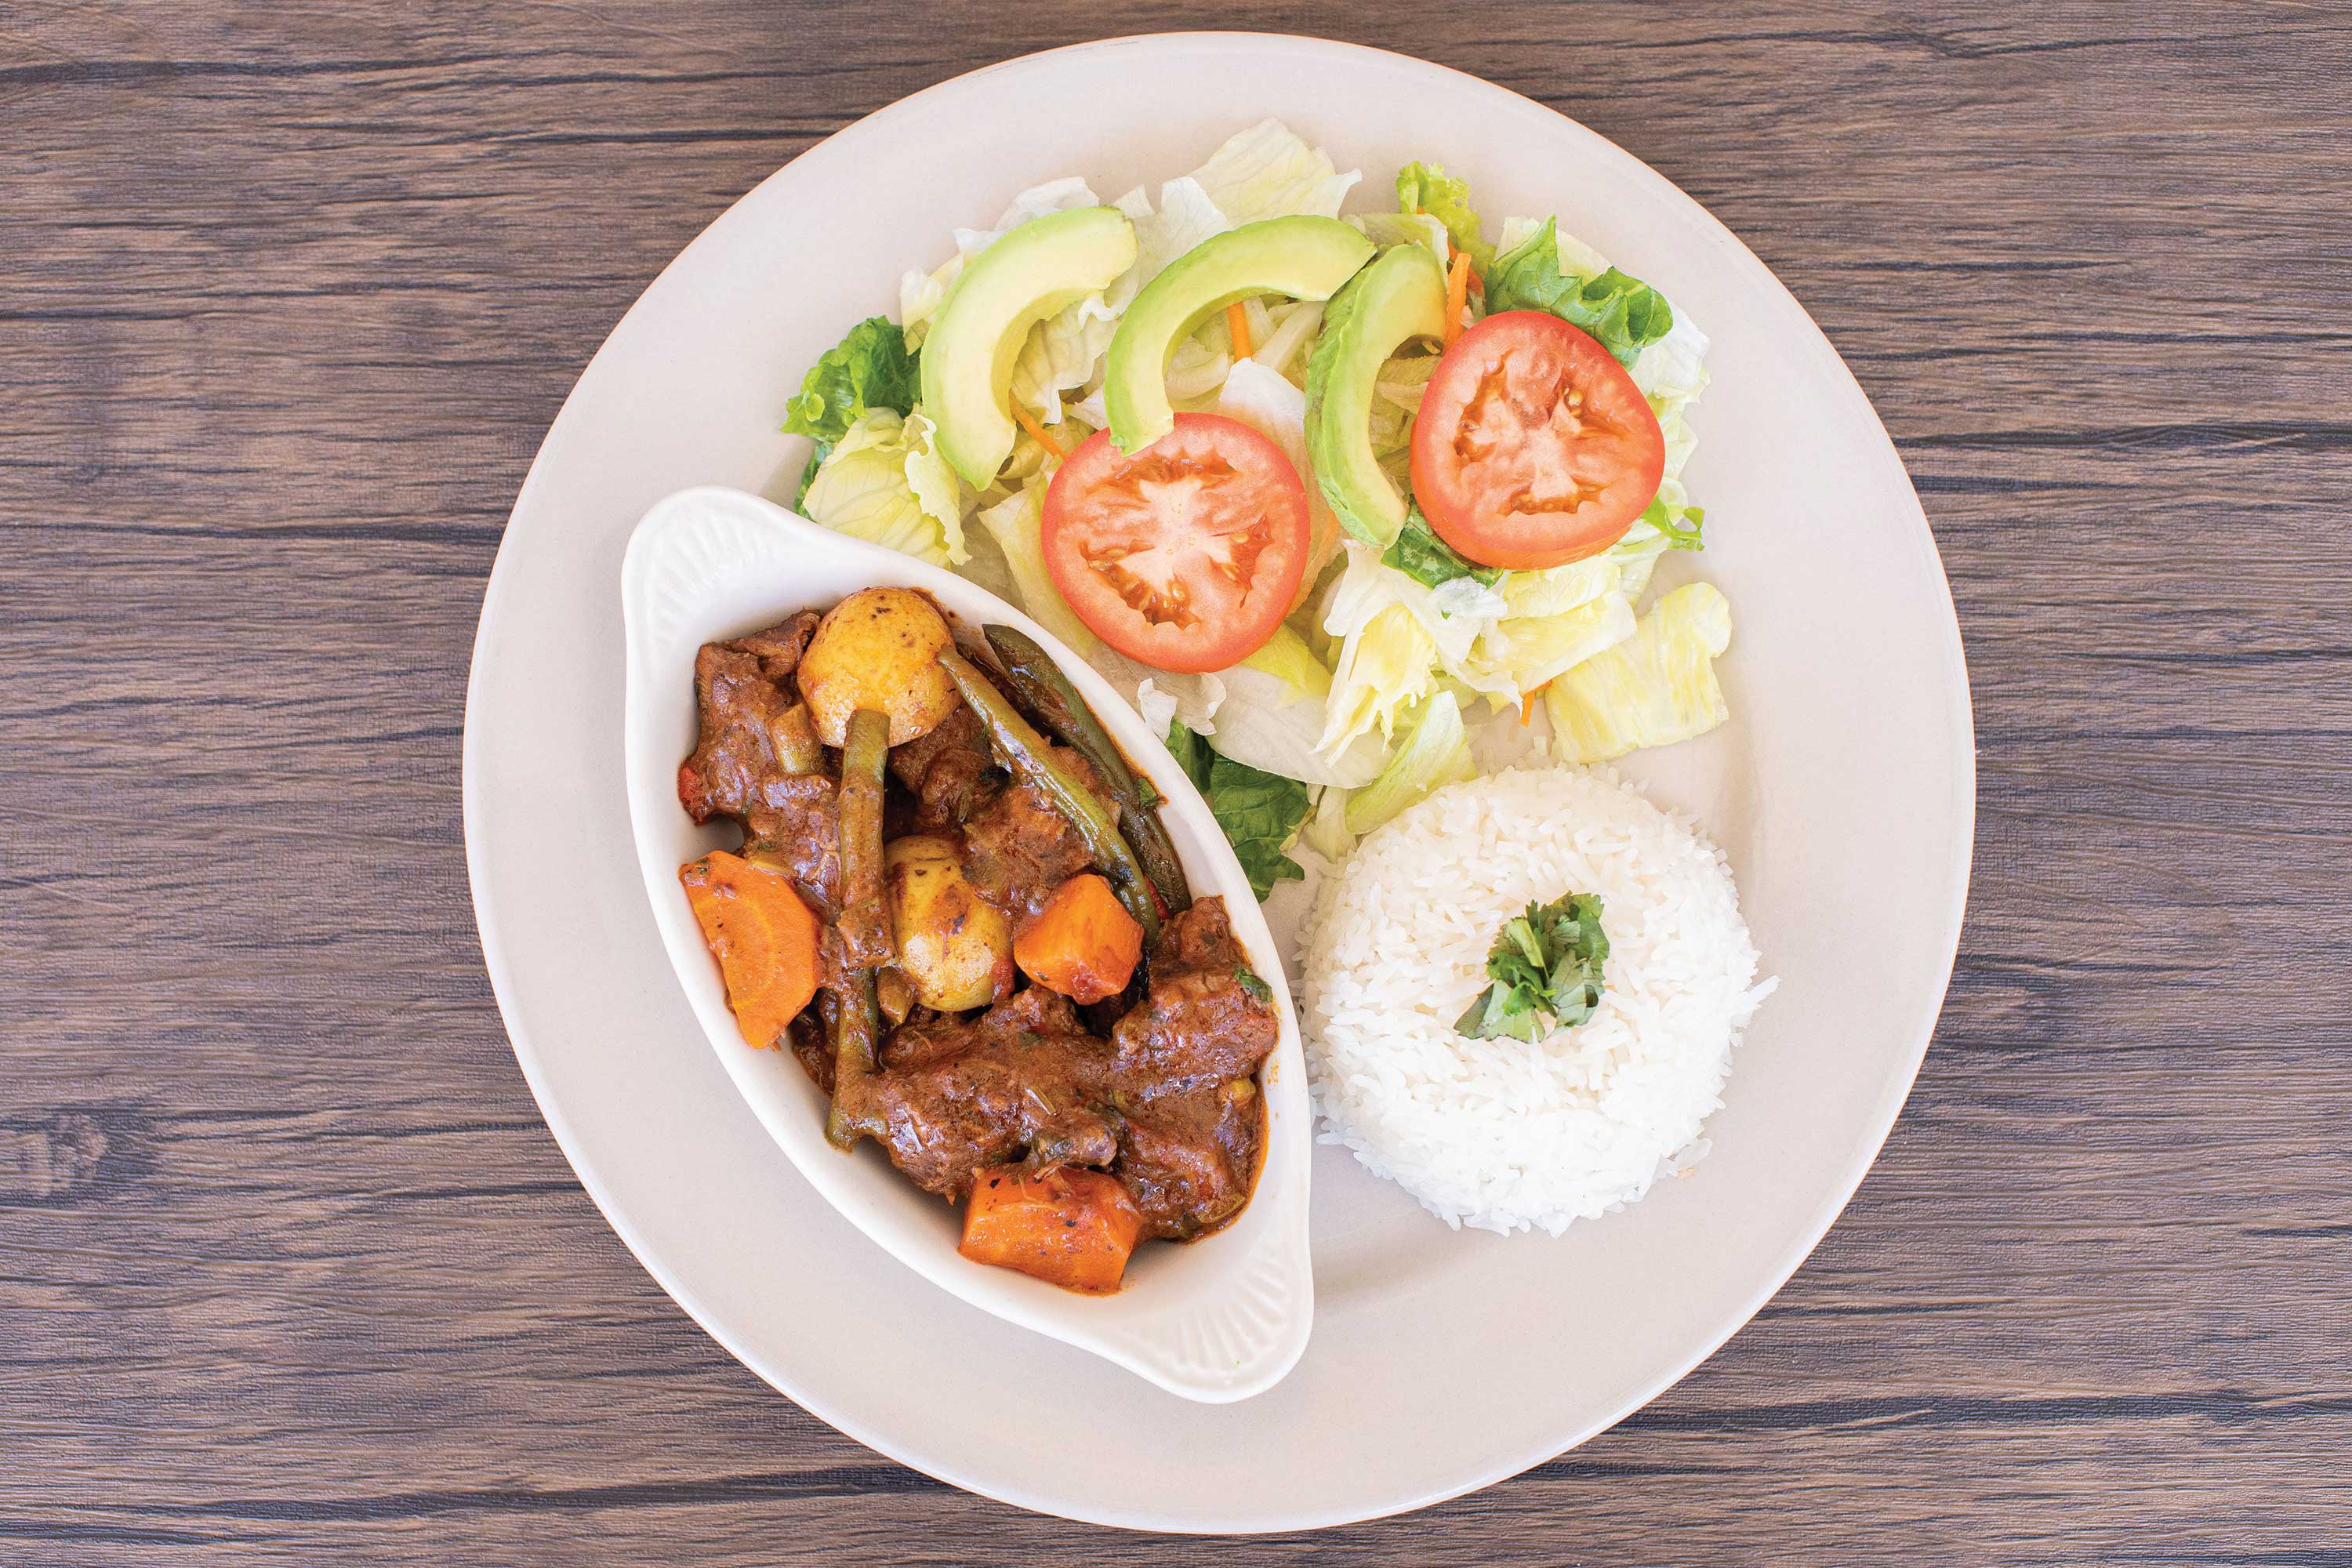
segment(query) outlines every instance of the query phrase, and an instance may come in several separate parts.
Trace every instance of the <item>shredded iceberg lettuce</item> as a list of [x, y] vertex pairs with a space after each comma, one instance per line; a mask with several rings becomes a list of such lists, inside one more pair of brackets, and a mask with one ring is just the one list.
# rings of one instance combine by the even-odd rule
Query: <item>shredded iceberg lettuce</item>
[[1450, 261], [1447, 225], [1429, 213], [1408, 212], [1355, 215], [1346, 219], [1381, 248], [1405, 244], [1420, 244], [1432, 250], [1443, 266]]
[[1470, 664], [1483, 689], [1508, 689], [1521, 694], [1536, 691], [1559, 676], [1633, 636], [1637, 621], [1629, 598], [1612, 588], [1581, 605], [1538, 616], [1501, 618], [1483, 630]]
[[[1373, 548], [1352, 542], [1347, 545], [1347, 565], [1327, 593], [1322, 607], [1323, 629], [1339, 641], [1325, 750], [1378, 726], [1383, 734], [1393, 734], [1401, 711], [1435, 689], [1441, 677], [1499, 702], [1517, 703], [1523, 693], [1510, 663], [1479, 657], [1478, 643], [1507, 612], [1508, 604], [1498, 589], [1472, 576], [1451, 578], [1433, 588], [1384, 561]], [[1418, 658], [1423, 668], [1407, 668]]]
[[1275, 216], [1307, 214], [1336, 218], [1347, 194], [1361, 178], [1360, 171], [1339, 172], [1324, 150], [1311, 147], [1276, 119], [1269, 118], [1229, 139], [1192, 177], [1232, 226]]
[[1083, 658], [1093, 663], [1103, 645], [1083, 625], [1054, 587], [1045, 563], [1039, 531], [1045, 485], [1042, 480], [1033, 480], [1013, 494], [977, 512], [977, 520], [996, 541], [1019, 593], [1023, 608]]
[[1556, 616], [1575, 610], [1621, 587], [1619, 563], [1607, 552], [1595, 557], [1549, 569], [1515, 571], [1505, 574], [1500, 584], [1507, 617], [1521, 618]]
[[1416, 350], [1391, 358], [1381, 366], [1375, 382], [1375, 395], [1371, 405], [1370, 437], [1374, 456], [1384, 459], [1407, 454], [1412, 426], [1439, 356]]
[[960, 565], [970, 558], [963, 537], [960, 480], [937, 447], [932, 424], [917, 405], [905, 417], [884, 408], [870, 411], [850, 425], [814, 470], [797, 504], [805, 518], [838, 531], [939, 564]]
[[1392, 736], [1398, 713], [1433, 689], [1439, 648], [1426, 628], [1402, 603], [1389, 603], [1343, 636], [1335, 670], [1333, 697], [1327, 702], [1327, 722], [1317, 749], [1333, 752], [1378, 728], [1382, 737]]
[[1323, 301], [1295, 301], [1269, 308], [1272, 330], [1264, 340], [1257, 342], [1253, 358], [1258, 363], [1303, 387], [1303, 371], [1294, 374], [1292, 363], [1299, 350], [1318, 331], [1326, 309]]
[[903, 416], [910, 412], [920, 391], [918, 363], [899, 328], [877, 316], [860, 322], [805, 373], [800, 392], [788, 402], [782, 431], [811, 437], [815, 447], [803, 472], [794, 504], [798, 505], [829, 452], [854, 422], [870, 410], [886, 410]]
[[1559, 754], [1567, 762], [1605, 762], [1637, 749], [1673, 743], [1705, 733], [1727, 719], [1728, 711], [1712, 661], [1727, 648], [1732, 628], [1728, 603], [1712, 584], [1695, 583], [1664, 595], [1627, 640], [1565, 672], [1547, 689], [1547, 702]]
[[1441, 785], [1474, 775], [1475, 768], [1459, 702], [1453, 691], [1441, 689], [1422, 704], [1412, 719], [1406, 741], [1386, 770], [1369, 786], [1352, 793], [1344, 803], [1344, 831], [1356, 837], [1370, 833]]
[[[1470, 204], [1467, 180], [1445, 174], [1443, 166], [1415, 163], [1400, 169], [1396, 182], [1399, 208], [1406, 214], [1425, 214], [1438, 220], [1454, 247], [1469, 254], [1475, 266], [1483, 277], [1493, 265], [1496, 251], [1483, 240], [1480, 216]], [[1440, 261], [1450, 259], [1441, 246]]]
[[1327, 726], [1332, 677], [1297, 632], [1286, 625], [1244, 662], [1218, 673], [1224, 695], [1215, 710], [1215, 729], [1210, 742], [1219, 753], [1252, 766], [1311, 784], [1352, 787], [1371, 782], [1386, 764], [1388, 747], [1380, 736], [1366, 733], [1329, 753], [1317, 750]]
[[1357, 837], [1346, 826], [1346, 806], [1353, 791], [1328, 785], [1318, 793], [1313, 810], [1300, 832], [1300, 842], [1328, 862], [1337, 863], [1353, 849]]

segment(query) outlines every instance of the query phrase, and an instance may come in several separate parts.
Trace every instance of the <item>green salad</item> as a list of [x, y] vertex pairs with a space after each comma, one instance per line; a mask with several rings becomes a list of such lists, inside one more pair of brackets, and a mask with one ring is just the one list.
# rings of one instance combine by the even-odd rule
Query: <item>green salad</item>
[[808, 370], [782, 427], [814, 443], [793, 504], [812, 521], [953, 569], [1016, 601], [1134, 702], [1199, 784], [1260, 894], [1299, 872], [1299, 846], [1330, 858], [1442, 784], [1471, 775], [1474, 727], [1521, 723], [1559, 760], [1592, 763], [1701, 735], [1727, 717], [1713, 665], [1731, 636], [1728, 603], [1703, 582], [1652, 596], [1651, 574], [1665, 552], [1701, 548], [1705, 515], [1684, 489], [1708, 340], [1669, 300], [1542, 216], [1485, 220], [1467, 181], [1420, 162], [1395, 174], [1393, 201], [1367, 202], [1361, 178], [1271, 119], [1236, 134], [1194, 171], [1105, 203], [1082, 178], [1062, 178], [1021, 193], [992, 229], [953, 231], [951, 256], [900, 280], [896, 315], [859, 321]]

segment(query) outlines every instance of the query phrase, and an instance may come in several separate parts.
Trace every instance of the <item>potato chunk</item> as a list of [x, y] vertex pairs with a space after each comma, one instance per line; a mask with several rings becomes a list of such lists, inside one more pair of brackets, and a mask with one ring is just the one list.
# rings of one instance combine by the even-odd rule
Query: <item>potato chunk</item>
[[820, 622], [795, 674], [817, 735], [828, 747], [844, 745], [850, 714], [862, 708], [881, 711], [889, 718], [888, 744], [899, 745], [924, 734], [951, 712], [959, 700], [950, 679], [936, 660], [953, 642], [943, 617], [925, 595], [909, 588], [873, 588], [844, 597]]
[[963, 874], [954, 841], [941, 837], [913, 836], [892, 840], [885, 849], [886, 888], [901, 971], [912, 984], [917, 1001], [940, 1012], [960, 1011], [989, 1004], [1011, 990], [1013, 978], [1011, 929], [1003, 914], [982, 900]]

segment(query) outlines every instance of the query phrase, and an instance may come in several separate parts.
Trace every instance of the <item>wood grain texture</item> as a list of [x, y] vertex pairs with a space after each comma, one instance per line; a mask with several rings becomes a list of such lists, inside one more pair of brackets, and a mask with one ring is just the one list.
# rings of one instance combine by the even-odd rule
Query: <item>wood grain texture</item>
[[515, 1071], [480, 966], [465, 888], [457, 782], [463, 688], [479, 590], [523, 469], [580, 365], [647, 279], [726, 203], [820, 137], [909, 91], [988, 62], [1099, 32], [1100, 5], [517, 4], [16, 4], [0, 8], [0, 1563], [12, 1564], [1139, 1563], [2352, 1564], [2352, 12], [2340, 4], [1743, 5], [1131, 4], [1117, 31], [1217, 26], [1316, 32], [1416, 52], [1542, 99], [1630, 148], [1712, 207], [1792, 286], [1850, 360], [1917, 477], [1957, 594], [1974, 678], [1982, 784], [1974, 891], [1952, 996], [1910, 1107], [1846, 1216], [1764, 1315], [1686, 1382], [1613, 1432], [1510, 1483], [1405, 1520], [1248, 1544], [1140, 1538], [1019, 1514], [898, 1468], [776, 1397], [700, 1334], [625, 1255], [572, 1178]]

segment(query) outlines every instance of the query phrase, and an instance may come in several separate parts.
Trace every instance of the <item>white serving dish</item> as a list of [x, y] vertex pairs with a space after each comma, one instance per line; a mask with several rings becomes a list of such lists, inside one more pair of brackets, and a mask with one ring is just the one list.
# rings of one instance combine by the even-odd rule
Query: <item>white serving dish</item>
[[[661, 941], [709, 1045], [767, 1131], [819, 1193], [878, 1246], [941, 1289], [999, 1317], [1097, 1353], [1185, 1398], [1213, 1403], [1242, 1399], [1270, 1387], [1298, 1361], [1314, 1317], [1307, 1229], [1311, 1116], [1297, 1018], [1272, 937], [1243, 871], [1194, 787], [1132, 708], [1045, 629], [992, 594], [949, 572], [813, 524], [755, 495], [709, 486], [682, 491], [654, 505], [632, 534], [620, 575], [627, 654], [623, 757], [637, 854]], [[971, 635], [992, 623], [1017, 626], [1055, 657], [1127, 755], [1168, 800], [1161, 814], [1197, 895], [1223, 894], [1235, 936], [1275, 993], [1282, 1036], [1261, 1074], [1267, 1116], [1263, 1169], [1251, 1204], [1227, 1229], [1194, 1243], [1139, 1248], [1121, 1290], [1108, 1297], [1078, 1296], [1011, 1270], [975, 1265], [956, 1253], [961, 1213], [900, 1177], [871, 1140], [846, 1156], [824, 1140], [825, 1099], [788, 1051], [749, 1047], [728, 1008], [719, 977], [677, 879], [678, 866], [740, 837], [729, 826], [697, 826], [677, 804], [677, 770], [696, 742], [693, 665], [698, 647], [878, 584], [925, 590]]]

